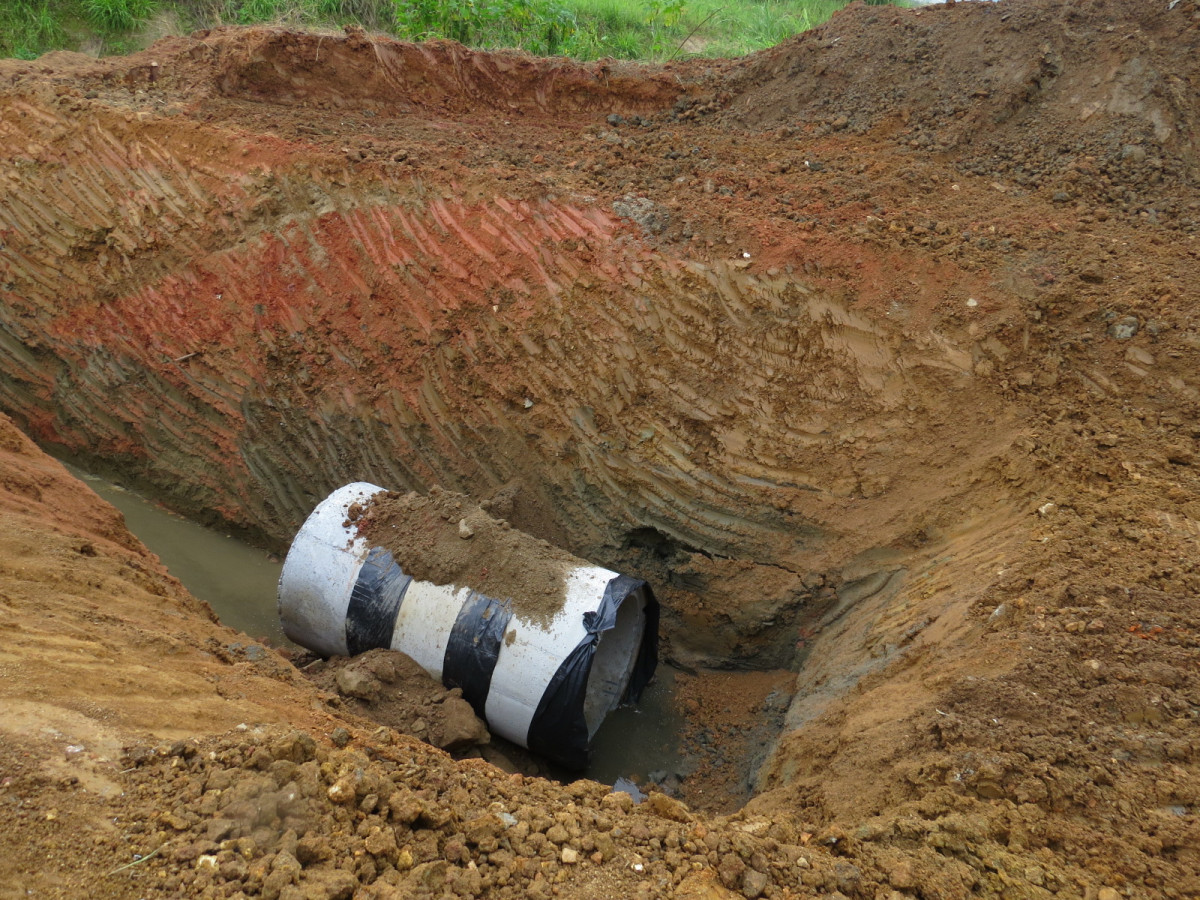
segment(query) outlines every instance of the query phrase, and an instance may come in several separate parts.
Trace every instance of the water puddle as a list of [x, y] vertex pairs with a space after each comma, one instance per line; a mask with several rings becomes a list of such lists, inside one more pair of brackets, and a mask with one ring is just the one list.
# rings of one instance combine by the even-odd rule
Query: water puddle
[[654, 680], [644, 690], [639, 704], [622, 706], [610, 713], [597, 731], [592, 743], [593, 757], [585, 776], [600, 783], [613, 784], [620, 777], [630, 778], [640, 783], [651, 781], [670, 786], [673, 779], [685, 777], [688, 773], [681, 749], [683, 717], [679, 711], [676, 693], [677, 670], [660, 662]]
[[210, 605], [222, 623], [275, 646], [294, 646], [284, 635], [278, 618], [276, 592], [282, 561], [268, 553], [175, 514], [117, 485], [68, 465], [69, 471], [122, 513], [131, 532], [159, 557], [168, 569], [194, 596]]

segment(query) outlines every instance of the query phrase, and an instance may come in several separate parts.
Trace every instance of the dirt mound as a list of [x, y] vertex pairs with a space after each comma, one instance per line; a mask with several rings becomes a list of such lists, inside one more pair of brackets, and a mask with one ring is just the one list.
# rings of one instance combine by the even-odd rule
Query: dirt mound
[[731, 76], [727, 121], [756, 128], [802, 126], [805, 134], [838, 132], [884, 134], [915, 153], [951, 158], [959, 171], [1005, 181], [1009, 190], [1040, 192], [1060, 203], [1112, 204], [1125, 214], [1195, 233], [1200, 227], [1200, 211], [1180, 195], [1200, 183], [1200, 120], [1193, 99], [1200, 86], [1200, 6], [1191, 0], [1175, 4], [1132, 4], [1115, 0], [1069, 3], [1036, 0], [1018, 3], [958, 3], [909, 12], [853, 4], [823, 26], [756, 56]]
[[423, 107], [461, 114], [479, 106], [512, 115], [535, 113], [566, 115], [582, 112], [637, 113], [667, 106], [684, 92], [678, 82], [666, 75], [648, 77], [645, 69], [614, 61], [585, 65], [566, 60], [544, 60], [516, 53], [481, 53], [448, 41], [413, 44], [367, 34], [360, 29], [348, 28], [345, 38], [278, 30], [256, 30], [251, 38], [222, 43], [225, 51], [216, 63], [218, 89], [227, 96], [289, 104], [342, 108], [350, 105], [385, 117]]
[[330, 693], [340, 695], [349, 710], [365, 718], [414, 736], [446, 751], [464, 751], [488, 742], [489, 736], [485, 725], [477, 717], [458, 689], [447, 690], [407, 655], [397, 651], [376, 649], [350, 659], [337, 657], [308, 663], [302, 670], [317, 686]]

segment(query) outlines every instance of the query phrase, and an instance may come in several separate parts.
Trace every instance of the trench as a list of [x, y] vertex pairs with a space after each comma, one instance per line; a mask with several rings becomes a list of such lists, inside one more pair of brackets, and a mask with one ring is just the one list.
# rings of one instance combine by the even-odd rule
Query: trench
[[[249, 62], [238, 52], [221, 73], [220, 96], [254, 100], [253, 122], [218, 102], [208, 114], [230, 117], [214, 140], [163, 119], [145, 127], [102, 101], [85, 110], [16, 110], [2, 122], [8, 144], [54, 164], [57, 180], [89, 201], [47, 187], [43, 164], [15, 166], [0, 207], [5, 273], [0, 289], [0, 407], [44, 447], [114, 476], [219, 532], [185, 531], [175, 517], [141, 525], [149, 506], [126, 513], [130, 525], [227, 624], [278, 643], [273, 571], [236, 570], [224, 556], [237, 534], [281, 552], [321, 497], [353, 480], [424, 493], [436, 486], [467, 495], [519, 529], [598, 565], [647, 580], [663, 605], [663, 674], [639, 710], [617, 710], [597, 739], [600, 779], [652, 773], [734, 799], [750, 795], [756, 767], [778, 737], [799, 671], [813, 701], [787, 714], [792, 728], [891, 658], [926, 617], [918, 606], [886, 608], [891, 574], [928, 543], [926, 524], [960, 516], [960, 502], [1019, 433], [1020, 415], [984, 377], [1017, 350], [996, 339], [981, 345], [976, 322], [943, 312], [945, 283], [992, 296], [984, 280], [825, 235], [778, 221], [781, 246], [735, 252], [771, 215], [757, 201], [728, 221], [725, 195], [695, 194], [698, 218], [723, 224], [659, 239], [640, 230], [586, 172], [560, 190], [493, 177], [465, 156], [447, 170], [400, 164], [426, 132], [390, 118], [378, 136], [380, 160], [345, 168], [344, 154], [307, 139], [263, 141], [268, 126], [288, 125], [300, 94], [317, 91], [302, 115], [339, 136], [346, 128], [343, 99], [372, 113], [414, 86], [391, 83], [353, 41], [271, 36]], [[411, 71], [430, 75], [429, 89], [487, 120], [478, 79], [492, 79], [531, 110], [517, 149], [544, 141], [582, 159], [613, 138], [601, 113], [666, 110], [680, 92], [673, 78], [599, 87], [590, 73], [565, 69], [552, 77], [558, 101], [581, 116], [557, 121], [535, 69], [504, 74], [413, 56]], [[656, 180], [677, 163], [660, 127], [624, 131], [622, 153]], [[356, 75], [327, 97], [337, 79], [290, 78], [297, 47], [311, 40], [314, 56]], [[777, 153], [776, 143], [732, 148], [718, 130], [688, 132], [702, 159]], [[813, 635], [831, 621], [848, 636], [844, 655], [813, 652]], [[435, 124], [459, 128], [457, 111]], [[1007, 312], [993, 295], [988, 314]], [[462, 146], [488, 149], [473, 135]]]
[[[705, 805], [731, 809], [750, 797], [756, 770], [780, 722], [764, 730], [760, 721], [754, 745], [738, 749], [684, 711], [680, 695], [683, 682], [706, 677], [703, 672], [683, 670], [663, 660], [637, 704], [624, 704], [609, 713], [593, 738], [591, 764], [581, 773], [568, 772], [493, 734], [489, 747], [522, 772], [564, 781], [585, 777], [611, 786], [623, 779], [648, 790], [650, 786], [672, 795], [688, 793], [685, 788], [698, 771], [707, 770], [711, 782], [714, 759], [724, 771], [722, 797], [695, 798]], [[277, 613], [277, 589], [282, 563], [281, 557], [233, 536], [170, 511], [138, 493], [65, 461], [68, 470], [122, 514], [128, 529], [152, 551], [191, 594], [209, 605], [222, 623], [268, 645], [305, 653], [285, 636]], [[766, 706], [781, 715], [788, 695], [777, 691]], [[699, 787], [691, 793], [699, 795], [710, 788]]]

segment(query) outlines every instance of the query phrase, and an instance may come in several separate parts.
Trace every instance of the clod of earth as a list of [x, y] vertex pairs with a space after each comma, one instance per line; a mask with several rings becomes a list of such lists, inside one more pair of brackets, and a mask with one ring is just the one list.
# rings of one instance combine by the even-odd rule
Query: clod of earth
[[[6, 421], [0, 423], [0, 763], [0, 885], [57, 897], [529, 896], [1200, 897], [1196, 737], [1200, 510], [1198, 350], [1200, 9], [1196, 3], [1024, 0], [902, 9], [855, 4], [818, 29], [746, 60], [600, 67], [373, 38], [233, 28], [160, 42], [150, 55], [100, 60], [64, 53], [0, 66], [0, 407], [34, 440], [204, 518], [278, 548], [331, 488], [358, 478], [424, 494], [439, 485], [571, 553], [662, 586], [666, 654], [684, 668], [679, 699], [706, 764], [655, 808], [587, 782], [566, 786], [461, 761], [399, 732], [442, 728], [429, 714], [382, 726], [351, 696], [312, 684], [281, 652], [229, 653], [243, 639], [214, 623], [102, 505]], [[783, 718], [783, 736], [763, 740], [753, 785], [721, 763], [730, 744], [766, 714]], [[710, 667], [763, 669], [754, 703]], [[783, 669], [794, 669], [785, 710], [765, 700]]]

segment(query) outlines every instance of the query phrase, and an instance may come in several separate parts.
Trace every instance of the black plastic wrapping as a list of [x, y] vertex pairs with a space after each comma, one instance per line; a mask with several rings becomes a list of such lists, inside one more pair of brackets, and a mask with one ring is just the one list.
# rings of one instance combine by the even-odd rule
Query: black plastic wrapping
[[391, 646], [394, 628], [403, 597], [413, 579], [403, 571], [386, 549], [377, 547], [370, 550], [352, 590], [346, 613], [345, 631], [348, 654], [352, 656], [376, 648], [387, 648]]
[[645, 627], [637, 658], [623, 700], [636, 701], [653, 675], [657, 665], [658, 604], [646, 582], [626, 575], [617, 575], [608, 583], [598, 609], [584, 614], [583, 621], [587, 634], [565, 659], [547, 686], [530, 725], [527, 742], [528, 749], [577, 772], [587, 767], [590, 757], [590, 738], [584, 714], [584, 704], [591, 667], [600, 635], [614, 627], [620, 605], [632, 595], [644, 598]]
[[442, 679], [444, 686], [460, 688], [478, 717], [486, 722], [485, 709], [494, 670], [497, 663], [503, 638], [513, 614], [511, 605], [472, 591], [460, 611], [448, 639], [443, 662]]

